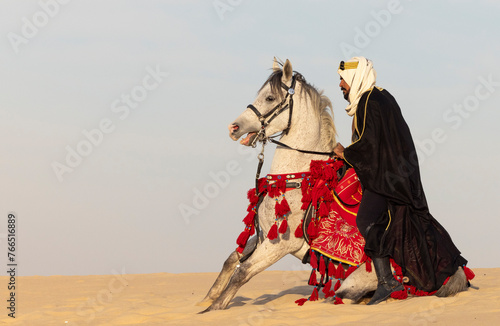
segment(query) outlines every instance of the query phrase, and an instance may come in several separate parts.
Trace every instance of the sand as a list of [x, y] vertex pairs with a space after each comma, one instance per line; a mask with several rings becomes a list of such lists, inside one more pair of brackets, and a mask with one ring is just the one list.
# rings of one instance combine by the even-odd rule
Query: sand
[[[451, 298], [420, 297], [399, 301], [393, 300], [374, 306], [350, 303], [335, 305], [320, 302], [308, 302], [302, 307], [295, 305], [294, 300], [310, 295], [312, 288], [306, 284], [309, 275], [308, 271], [266, 271], [256, 276], [239, 291], [226, 310], [197, 314], [205, 308], [195, 305], [203, 299], [218, 273], [180, 274], [170, 274], [166, 273], [134, 275], [20, 277], [16, 278], [16, 318], [7, 317], [9, 310], [3, 307], [0, 324], [15, 325], [215, 325], [219, 326], [230, 325], [359, 325], [494, 325], [500, 323], [500, 269], [474, 269], [476, 276], [472, 283], [474, 287]], [[0, 277], [1, 293], [5, 307], [9, 296], [7, 291], [8, 277]]]

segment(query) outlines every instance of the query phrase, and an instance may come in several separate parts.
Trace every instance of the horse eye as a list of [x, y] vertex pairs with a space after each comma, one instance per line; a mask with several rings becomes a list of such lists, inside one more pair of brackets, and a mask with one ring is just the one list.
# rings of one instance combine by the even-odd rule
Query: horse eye
[[271, 102], [275, 100], [276, 99], [272, 96], [268, 96], [267, 98], [266, 96], [266, 101]]

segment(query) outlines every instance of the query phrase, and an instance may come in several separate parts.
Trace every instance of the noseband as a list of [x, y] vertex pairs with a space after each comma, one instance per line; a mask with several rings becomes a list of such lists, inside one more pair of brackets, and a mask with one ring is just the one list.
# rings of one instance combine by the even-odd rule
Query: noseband
[[[251, 104], [246, 107], [249, 108], [256, 114], [258, 118], [261, 123], [261, 129], [257, 135], [254, 139], [251, 146], [255, 148], [257, 140], [263, 141], [267, 138], [265, 132], [266, 127], [272, 122], [276, 117], [287, 109], [289, 109], [289, 117], [287, 127], [281, 133], [286, 135], [289, 131], [291, 126], [291, 122], [293, 110], [293, 96], [295, 93], [296, 76], [294, 75], [292, 78], [292, 82], [290, 88], [282, 82], [281, 87], [287, 91], [285, 96], [281, 102], [268, 112], [263, 115], [255, 106]], [[285, 105], [286, 100], [289, 99], [287, 104]]]

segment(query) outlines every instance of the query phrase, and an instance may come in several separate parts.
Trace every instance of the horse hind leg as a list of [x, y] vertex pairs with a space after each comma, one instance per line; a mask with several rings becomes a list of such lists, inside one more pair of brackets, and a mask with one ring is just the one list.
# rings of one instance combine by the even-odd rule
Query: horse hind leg
[[[366, 263], [363, 263], [350, 275], [343, 281], [341, 286], [336, 292], [336, 294], [339, 298], [351, 300], [356, 303], [363, 297], [368, 293], [376, 290], [378, 282], [375, 271], [367, 272], [365, 266]], [[333, 298], [329, 298], [328, 302], [333, 302]]]
[[447, 297], [455, 295], [459, 292], [467, 290], [469, 284], [466, 276], [464, 271], [462, 267], [459, 267], [457, 271], [451, 276], [446, 284], [440, 287], [440, 288], [435, 294], [436, 296], [441, 297]]

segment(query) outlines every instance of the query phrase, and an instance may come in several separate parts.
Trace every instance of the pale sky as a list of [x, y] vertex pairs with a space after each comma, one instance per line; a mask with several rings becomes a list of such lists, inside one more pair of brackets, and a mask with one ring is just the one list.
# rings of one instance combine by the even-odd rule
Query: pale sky
[[[12, 211], [18, 219], [16, 253], [19, 275], [84, 275], [91, 274], [219, 271], [224, 260], [235, 247], [247, 206], [246, 191], [253, 186], [258, 154], [245, 149], [228, 137], [227, 127], [253, 99], [270, 72], [274, 56], [292, 61], [292, 66], [332, 99], [339, 142], [349, 145], [351, 120], [344, 111], [346, 104], [339, 89], [338, 63], [358, 54], [373, 60], [379, 85], [389, 91], [399, 103], [421, 154], [421, 175], [432, 215], [446, 228], [471, 267], [500, 267], [500, 214], [498, 209], [500, 176], [499, 134], [500, 58], [500, 4], [495, 1], [262, 1], [238, 0], [178, 1], [128, 0], [116, 1], [50, 0], [28, 1], [0, 0], [0, 72], [1, 76], [0, 117], [0, 184], [0, 263], [7, 265], [6, 216]], [[300, 262], [291, 256], [277, 263], [272, 269], [302, 269]], [[266, 174], [273, 152], [273, 145], [266, 148]], [[225, 173], [231, 176], [226, 183], [216, 178]]]

